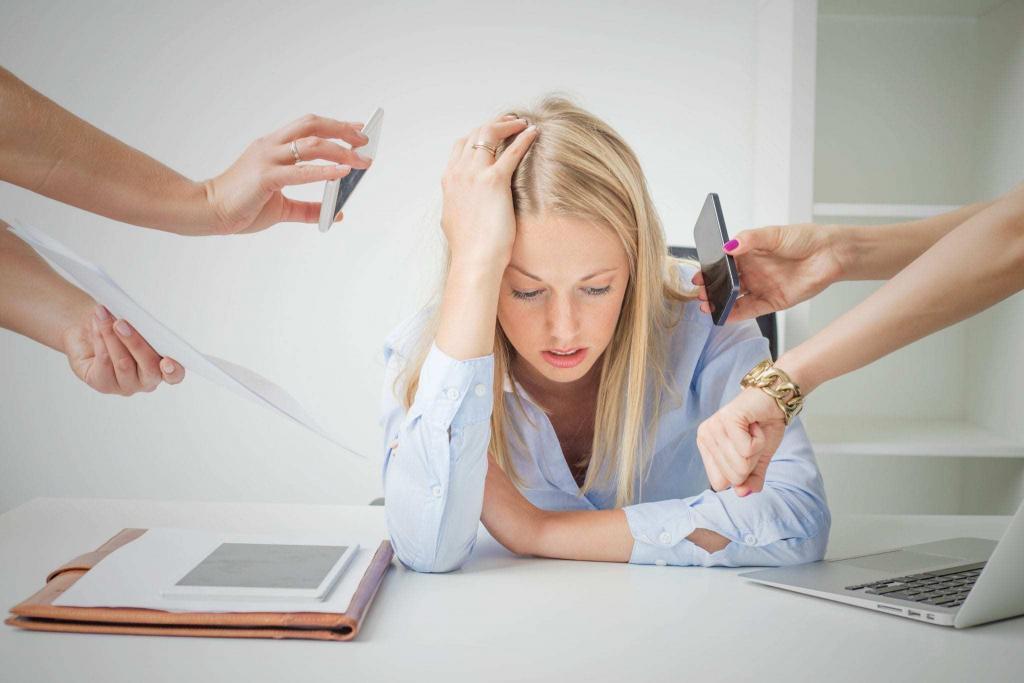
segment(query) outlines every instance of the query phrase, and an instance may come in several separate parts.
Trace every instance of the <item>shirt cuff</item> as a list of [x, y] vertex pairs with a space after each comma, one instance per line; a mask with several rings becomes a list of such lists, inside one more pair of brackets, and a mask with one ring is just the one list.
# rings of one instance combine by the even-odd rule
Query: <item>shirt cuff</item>
[[444, 429], [458, 429], [490, 419], [493, 405], [494, 355], [465, 360], [457, 360], [448, 356], [433, 343], [421, 369], [415, 400], [407, 416], [410, 420], [420, 416], [425, 420]]
[[696, 529], [691, 507], [681, 500], [668, 500], [655, 503], [645, 503], [624, 507], [629, 527], [634, 539], [634, 544], [630, 562], [635, 564], [678, 565], [691, 565], [697, 563], [694, 554], [695, 545], [686, 539]]

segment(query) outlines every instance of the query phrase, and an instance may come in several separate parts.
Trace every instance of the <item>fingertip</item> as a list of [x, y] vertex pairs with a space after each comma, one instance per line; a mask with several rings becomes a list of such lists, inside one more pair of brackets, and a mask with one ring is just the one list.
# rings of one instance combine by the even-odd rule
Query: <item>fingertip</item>
[[169, 358], [163, 358], [160, 363], [160, 367], [163, 379], [167, 383], [172, 385], [180, 383], [184, 377], [185, 372], [183, 367]]
[[334, 170], [338, 172], [338, 177], [342, 177], [346, 176], [351, 172], [352, 168], [350, 165], [344, 164], [334, 166]]
[[339, 211], [334, 218], [334, 223], [338, 223], [342, 221], [344, 217], [343, 211]]
[[723, 251], [730, 254], [736, 251], [740, 244], [738, 240], [734, 238], [730, 240], [723, 245]]
[[105, 322], [109, 320], [111, 316], [108, 310], [102, 304], [97, 304], [94, 310], [95, 319], [101, 322]]

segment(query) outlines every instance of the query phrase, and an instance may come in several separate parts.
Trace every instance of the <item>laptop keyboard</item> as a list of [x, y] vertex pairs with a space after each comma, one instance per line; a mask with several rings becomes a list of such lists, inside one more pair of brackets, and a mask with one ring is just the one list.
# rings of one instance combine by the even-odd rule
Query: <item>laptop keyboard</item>
[[845, 587], [850, 591], [862, 591], [866, 595], [878, 595], [931, 605], [951, 608], [961, 606], [985, 565], [984, 561], [972, 564], [937, 571], [927, 572]]

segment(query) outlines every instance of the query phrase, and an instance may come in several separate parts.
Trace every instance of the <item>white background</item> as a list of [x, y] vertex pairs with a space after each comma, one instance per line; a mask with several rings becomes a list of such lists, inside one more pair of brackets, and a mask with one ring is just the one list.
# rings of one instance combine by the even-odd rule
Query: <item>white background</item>
[[[60, 0], [49, 3], [5, 2], [0, 9], [0, 63], [59, 104], [193, 179], [208, 178], [228, 166], [250, 141], [307, 112], [358, 120], [380, 105], [387, 113], [377, 162], [346, 209], [346, 221], [324, 236], [310, 226], [284, 225], [252, 237], [191, 239], [131, 228], [0, 183], [0, 217], [28, 221], [101, 264], [140, 302], [201, 350], [243, 364], [277, 382], [369, 457], [361, 462], [286, 421], [198, 378], [129, 399], [97, 395], [72, 376], [62, 355], [0, 330], [0, 512], [41, 494], [195, 500], [362, 503], [379, 494], [380, 435], [377, 420], [382, 374], [380, 347], [386, 332], [421, 304], [432, 281], [438, 242], [439, 177], [452, 141], [488, 117], [531, 102], [552, 91], [565, 92], [613, 125], [636, 149], [672, 243], [691, 243], [692, 221], [708, 191], [721, 193], [727, 221], [737, 230], [751, 222], [756, 2], [599, 4], [568, 2], [475, 3], [83, 2]], [[319, 200], [320, 185], [294, 190], [293, 196]]]

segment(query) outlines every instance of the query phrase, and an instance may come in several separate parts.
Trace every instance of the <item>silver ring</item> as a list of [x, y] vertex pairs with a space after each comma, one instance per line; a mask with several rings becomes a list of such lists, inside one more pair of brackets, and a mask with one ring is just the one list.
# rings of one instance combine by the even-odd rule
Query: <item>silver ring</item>
[[297, 141], [293, 140], [290, 145], [290, 149], [295, 163], [301, 162], [302, 160], [298, 151], [297, 145]]
[[488, 144], [484, 141], [479, 141], [471, 147], [474, 149], [485, 149], [491, 153], [495, 158], [498, 151], [496, 147]]

